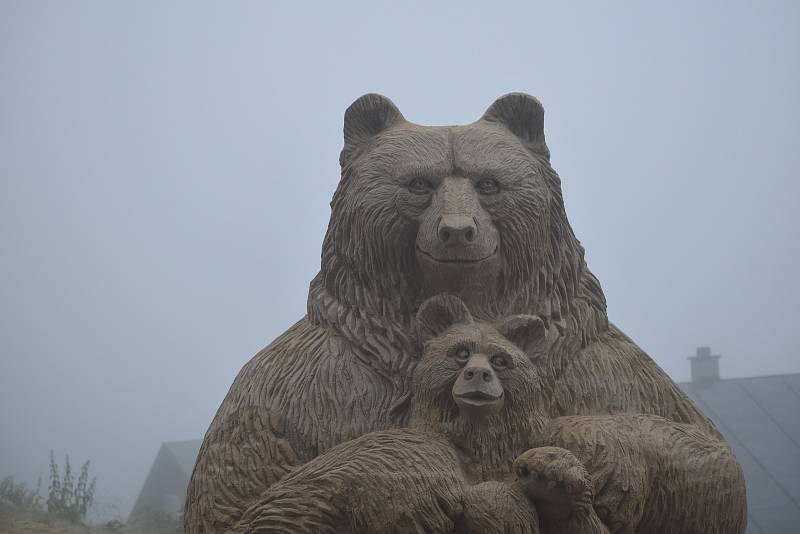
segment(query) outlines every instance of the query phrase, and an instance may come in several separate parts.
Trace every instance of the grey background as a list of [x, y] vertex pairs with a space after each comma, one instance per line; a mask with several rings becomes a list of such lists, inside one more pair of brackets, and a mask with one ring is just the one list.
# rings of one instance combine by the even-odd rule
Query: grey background
[[409, 120], [427, 125], [473, 122], [501, 94], [518, 89], [538, 96], [545, 104], [547, 140], [563, 182], [568, 215], [608, 298], [610, 317], [678, 381], [689, 379], [687, 356], [703, 343], [720, 353], [723, 377], [800, 372], [798, 339], [800, 219], [795, 207], [800, 196], [800, 2], [673, 2], [559, 3], [451, 3], [103, 2], [0, 1], [0, 474], [31, 480], [46, 474], [48, 452], [69, 453], [75, 464], [91, 458], [98, 483], [99, 516], [127, 515], [161, 441], [201, 437], [240, 366], [304, 313], [308, 283], [318, 269], [320, 247], [336, 182], [344, 108], [363, 92], [378, 91], [391, 97]]

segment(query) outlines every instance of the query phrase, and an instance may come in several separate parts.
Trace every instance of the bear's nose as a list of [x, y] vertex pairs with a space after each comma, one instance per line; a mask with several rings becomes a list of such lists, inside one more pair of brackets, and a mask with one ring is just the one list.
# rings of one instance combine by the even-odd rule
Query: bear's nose
[[491, 371], [483, 367], [471, 367], [466, 369], [465, 369], [463, 374], [466, 381], [472, 381], [473, 379], [486, 381], [487, 382], [491, 380]]
[[477, 232], [477, 228], [475, 223], [474, 218], [464, 215], [455, 215], [451, 214], [442, 216], [438, 228], [438, 236], [441, 243], [447, 247], [454, 246], [463, 246], [468, 244], [474, 240]]

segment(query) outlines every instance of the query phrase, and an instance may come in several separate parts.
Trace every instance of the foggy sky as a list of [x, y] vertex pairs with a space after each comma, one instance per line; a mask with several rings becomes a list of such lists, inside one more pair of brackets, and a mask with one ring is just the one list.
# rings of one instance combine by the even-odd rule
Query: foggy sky
[[53, 2], [0, 0], [0, 476], [46, 477], [49, 451], [94, 464], [101, 512], [126, 516], [162, 441], [201, 438], [238, 370], [251, 356], [304, 314], [309, 280], [316, 274], [331, 196], [338, 181], [343, 110], [360, 94], [377, 91], [390, 97], [410, 121], [431, 125], [472, 123], [500, 94], [521, 90], [540, 97], [546, 109], [546, 134], [554, 166], [562, 178], [568, 216], [607, 295], [610, 317], [677, 381], [688, 380], [688, 355], [703, 344], [720, 354], [723, 377], [800, 372], [799, 314], [800, 200], [800, 5], [796, 2], [618, 2], [614, 6], [464, 3], [328, 3], [318, 6], [286, 2]]

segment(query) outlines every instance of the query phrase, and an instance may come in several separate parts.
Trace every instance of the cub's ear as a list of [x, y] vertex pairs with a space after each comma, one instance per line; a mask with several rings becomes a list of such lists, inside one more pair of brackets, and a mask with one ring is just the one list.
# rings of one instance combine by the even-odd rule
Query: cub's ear
[[340, 155], [340, 163], [343, 167], [358, 148], [382, 131], [397, 123], [406, 120], [391, 100], [384, 96], [378, 94], [370, 93], [362, 96], [352, 103], [345, 112], [344, 121], [344, 147]]
[[440, 294], [425, 301], [420, 307], [416, 317], [418, 333], [423, 343], [441, 334], [451, 326], [455, 324], [472, 322], [472, 317], [466, 304], [458, 297], [448, 294]]
[[538, 99], [525, 93], [510, 93], [499, 98], [490, 106], [481, 119], [485, 121], [499, 123], [503, 125], [519, 138], [533, 151], [545, 157], [549, 160], [550, 154], [545, 142], [544, 129], [544, 110]]
[[540, 317], [531, 315], [516, 315], [503, 319], [500, 323], [496, 325], [498, 332], [530, 356], [532, 357], [546, 337], [546, 327], [543, 321]]

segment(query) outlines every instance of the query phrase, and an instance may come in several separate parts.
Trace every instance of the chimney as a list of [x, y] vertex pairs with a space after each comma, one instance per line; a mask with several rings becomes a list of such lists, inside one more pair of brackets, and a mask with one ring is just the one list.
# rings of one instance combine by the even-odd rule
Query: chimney
[[720, 379], [719, 370], [719, 355], [712, 355], [710, 347], [698, 347], [694, 356], [687, 357], [691, 363], [691, 383], [695, 385], [708, 385]]

